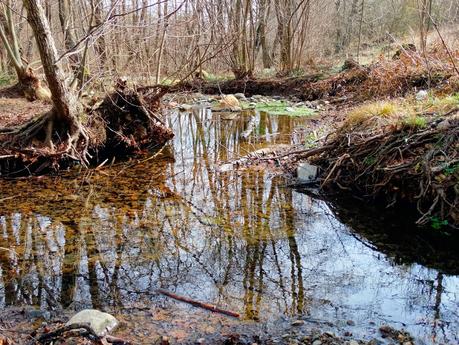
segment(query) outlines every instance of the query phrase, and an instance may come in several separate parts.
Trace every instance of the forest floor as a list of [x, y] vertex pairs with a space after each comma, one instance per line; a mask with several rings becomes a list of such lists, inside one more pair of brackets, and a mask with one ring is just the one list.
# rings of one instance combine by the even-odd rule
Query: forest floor
[[31, 102], [26, 99], [14, 89], [10, 87], [0, 89], [0, 128], [6, 128], [23, 124], [28, 121], [37, 114], [43, 113], [51, 109], [51, 105], [45, 102], [39, 101]]

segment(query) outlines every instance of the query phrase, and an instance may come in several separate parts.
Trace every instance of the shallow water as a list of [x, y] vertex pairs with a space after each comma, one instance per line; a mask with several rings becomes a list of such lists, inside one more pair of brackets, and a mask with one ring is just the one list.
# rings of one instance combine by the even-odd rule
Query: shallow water
[[[300, 141], [307, 131], [308, 119], [247, 114], [232, 120], [222, 120], [220, 115], [201, 109], [188, 114], [171, 113], [167, 119], [177, 136], [156, 158], [142, 158], [89, 171], [74, 171], [60, 177], [46, 177], [0, 182], [0, 246], [10, 250], [0, 250], [0, 307], [31, 305], [47, 310], [91, 307], [122, 312], [165, 304], [164, 298], [155, 294], [155, 289], [159, 287], [239, 313], [249, 320], [271, 321], [283, 316], [307, 315], [311, 319], [344, 327], [347, 320], [354, 320], [353, 334], [371, 339], [370, 325], [388, 324], [397, 328], [405, 328], [425, 343], [457, 343], [459, 339], [459, 282], [457, 257], [450, 257], [449, 269], [413, 255], [406, 259], [397, 258], [397, 247], [386, 248], [363, 231], [373, 225], [353, 219], [352, 226], [341, 223], [328, 204], [288, 187], [290, 182], [265, 170], [218, 172], [220, 162], [236, 158], [263, 147]], [[191, 315], [195, 309], [181, 306], [168, 317]], [[246, 140], [240, 138], [251, 121], [256, 129]]]

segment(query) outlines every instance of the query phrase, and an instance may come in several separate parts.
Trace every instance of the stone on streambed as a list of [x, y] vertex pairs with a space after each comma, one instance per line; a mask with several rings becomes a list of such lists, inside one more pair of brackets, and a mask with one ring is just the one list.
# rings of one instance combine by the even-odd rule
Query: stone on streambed
[[246, 100], [246, 95], [245, 97], [244, 93], [237, 93], [233, 95], [239, 100]]
[[239, 107], [240, 105], [240, 103], [238, 99], [233, 95], [226, 95], [222, 97], [219, 103], [220, 106], [223, 107], [231, 108], [234, 107]]
[[66, 326], [77, 324], [89, 324], [89, 326], [94, 332], [98, 337], [104, 337], [118, 326], [119, 322], [115, 317], [107, 313], [102, 312], [94, 309], [86, 309], [79, 312], [72, 317], [66, 324]]
[[213, 112], [238, 112], [242, 111], [242, 109], [239, 100], [233, 95], [224, 95], [220, 100], [216, 106], [212, 107]]
[[318, 167], [310, 164], [307, 162], [302, 162], [304, 163], [300, 163], [297, 169], [297, 177], [300, 182], [310, 182], [314, 181], [317, 177], [318, 171]]

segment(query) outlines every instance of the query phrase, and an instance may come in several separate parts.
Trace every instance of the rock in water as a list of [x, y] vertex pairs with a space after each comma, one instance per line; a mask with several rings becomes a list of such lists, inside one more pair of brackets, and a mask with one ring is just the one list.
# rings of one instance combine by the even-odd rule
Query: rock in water
[[317, 176], [318, 172], [318, 167], [305, 162], [300, 164], [297, 169], [297, 178], [302, 182], [310, 182], [315, 180]]
[[233, 95], [226, 95], [222, 97], [220, 101], [220, 106], [223, 108], [227, 108], [240, 107], [240, 104], [238, 99]]
[[246, 100], [246, 98], [244, 94], [245, 93], [236, 93], [234, 96], [239, 100]]
[[119, 323], [117, 319], [113, 316], [107, 313], [92, 309], [86, 309], [79, 312], [72, 317], [66, 324], [66, 326], [77, 324], [88, 324], [97, 336], [103, 337], [117, 327]]
[[212, 110], [216, 112], [240, 112], [242, 109], [239, 100], [233, 95], [224, 95], [220, 100], [216, 106], [212, 107]]

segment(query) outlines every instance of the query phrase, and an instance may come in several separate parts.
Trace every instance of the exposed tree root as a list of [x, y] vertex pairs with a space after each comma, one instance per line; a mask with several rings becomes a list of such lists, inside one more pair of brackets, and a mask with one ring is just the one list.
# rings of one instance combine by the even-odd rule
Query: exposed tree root
[[424, 226], [430, 224], [435, 228], [443, 227], [457, 228], [459, 224], [459, 163], [459, 116], [452, 116], [446, 119], [433, 121], [428, 128], [403, 128], [388, 130], [378, 136], [368, 132], [339, 131], [325, 143], [331, 147], [312, 161], [324, 168], [322, 185], [333, 184], [341, 188], [351, 190], [366, 198], [383, 198], [389, 206], [400, 203], [415, 204], [420, 216], [416, 224]]
[[87, 110], [84, 123], [66, 123], [57, 117], [57, 113], [53, 110], [39, 115], [19, 126], [4, 128], [0, 128], [0, 175], [38, 173], [50, 168], [59, 169], [75, 163], [86, 165], [94, 163], [105, 155], [122, 155], [134, 153], [152, 147], [159, 147], [173, 137], [171, 130], [166, 127], [161, 119], [155, 112], [159, 104], [159, 100], [164, 93], [160, 88], [155, 90], [151, 88], [138, 91], [129, 89], [124, 85], [118, 85], [117, 90], [106, 98], [96, 109]]

